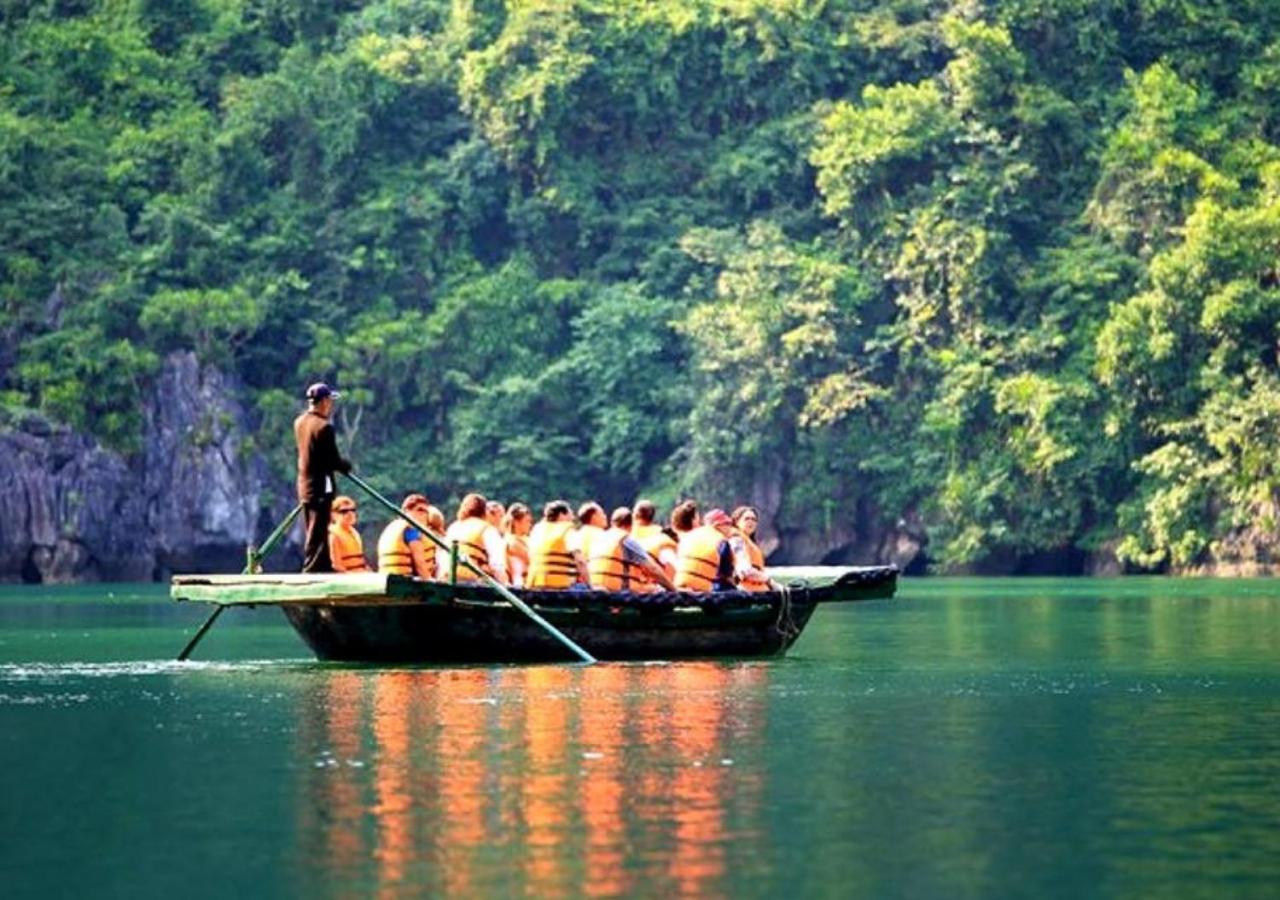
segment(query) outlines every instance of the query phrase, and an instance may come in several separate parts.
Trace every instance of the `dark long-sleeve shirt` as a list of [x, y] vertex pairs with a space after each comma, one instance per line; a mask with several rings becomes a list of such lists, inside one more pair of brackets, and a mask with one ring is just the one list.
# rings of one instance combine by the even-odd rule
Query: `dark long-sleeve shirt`
[[297, 488], [299, 502], [306, 503], [334, 493], [336, 488], [333, 476], [335, 472], [350, 473], [351, 465], [338, 451], [334, 429], [329, 419], [313, 410], [307, 410], [294, 421], [294, 428], [298, 449], [298, 473]]

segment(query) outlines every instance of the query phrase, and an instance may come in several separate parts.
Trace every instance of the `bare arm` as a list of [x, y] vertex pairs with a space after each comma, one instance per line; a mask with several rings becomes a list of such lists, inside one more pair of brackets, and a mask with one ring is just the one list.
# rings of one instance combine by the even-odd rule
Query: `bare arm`
[[667, 575], [663, 566], [653, 559], [650, 555], [646, 554], [644, 559], [641, 561], [641, 565], [654, 581], [661, 585], [665, 590], [672, 591], [677, 589], [674, 583]]
[[417, 577], [427, 579], [433, 579], [435, 574], [432, 570], [426, 552], [425, 539], [421, 538], [408, 543], [412, 559], [414, 572]]

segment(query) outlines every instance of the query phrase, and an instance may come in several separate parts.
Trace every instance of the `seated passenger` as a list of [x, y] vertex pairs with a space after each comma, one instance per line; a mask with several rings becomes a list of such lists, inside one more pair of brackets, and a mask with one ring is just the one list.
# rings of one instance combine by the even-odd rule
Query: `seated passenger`
[[364, 555], [362, 538], [357, 528], [357, 506], [353, 499], [343, 494], [334, 498], [332, 506], [332, 518], [329, 525], [329, 552], [334, 571], [339, 573], [350, 572], [373, 572]]
[[507, 509], [502, 528], [506, 542], [508, 564], [512, 585], [518, 587], [524, 586], [529, 569], [530, 558], [528, 538], [533, 525], [531, 511], [524, 503], [516, 502]]
[[[412, 526], [402, 518], [397, 517], [386, 526], [380, 536], [377, 547], [379, 571], [390, 574], [411, 575], [420, 578], [429, 579], [435, 576], [436, 546], [418, 529]], [[401, 508], [414, 521], [425, 522], [429, 505], [427, 500], [422, 494], [410, 494], [403, 500]]]
[[675, 533], [677, 542], [686, 534], [701, 524], [698, 507], [694, 500], [685, 500], [678, 504], [672, 511], [670, 519], [670, 529]]
[[580, 525], [570, 538], [570, 548], [579, 550], [585, 560], [590, 558], [592, 541], [604, 532], [609, 524], [602, 507], [594, 501], [589, 501], [582, 504], [579, 508], [577, 516]]
[[739, 506], [734, 510], [732, 517], [735, 527], [735, 533], [729, 540], [734, 552], [737, 583], [741, 590], [757, 592], [770, 590], [776, 587], [767, 575], [763, 553], [753, 539], [758, 527], [758, 511], [752, 506]]
[[503, 504], [495, 500], [489, 500], [486, 504], [485, 518], [488, 523], [499, 531], [499, 533], [505, 534], [505, 530], [503, 524], [506, 510]]
[[525, 587], [545, 589], [565, 589], [577, 584], [588, 584], [589, 575], [585, 561], [580, 550], [570, 546], [570, 538], [574, 529], [571, 510], [564, 500], [549, 502], [544, 508], [543, 519], [534, 526], [529, 537], [529, 572]]
[[630, 508], [618, 507], [611, 516], [611, 528], [594, 538], [591, 543], [591, 552], [588, 562], [590, 587], [600, 590], [646, 593], [654, 591], [660, 586], [667, 590], [675, 590], [675, 586], [662, 567], [630, 534], [633, 518]]
[[446, 524], [445, 517], [442, 511], [434, 505], [429, 505], [426, 516], [426, 524], [433, 533], [442, 538], [446, 530]]
[[[446, 541], [456, 542], [460, 559], [465, 558], [486, 574], [504, 584], [508, 582], [505, 545], [500, 532], [486, 521], [487, 501], [482, 495], [472, 493], [465, 496], [460, 504], [456, 520], [447, 530], [445, 535]], [[457, 581], [474, 581], [483, 580], [470, 568], [460, 564], [457, 569]]]
[[730, 590], [734, 589], [734, 555], [728, 539], [734, 531], [732, 520], [723, 510], [713, 509], [707, 515], [702, 525], [681, 535], [675, 583], [679, 589], [700, 592]]
[[652, 502], [641, 498], [634, 507], [634, 525], [632, 529], [632, 536], [648, 553], [659, 561], [668, 577], [674, 578], [678, 553], [677, 541], [655, 523], [656, 509]]

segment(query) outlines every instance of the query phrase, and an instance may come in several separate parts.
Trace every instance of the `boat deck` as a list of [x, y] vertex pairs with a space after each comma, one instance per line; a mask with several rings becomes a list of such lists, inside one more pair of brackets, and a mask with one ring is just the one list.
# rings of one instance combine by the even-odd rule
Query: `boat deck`
[[[451, 583], [416, 579], [409, 576], [380, 573], [351, 574], [180, 574], [172, 578], [171, 595], [173, 600], [224, 605], [351, 605], [446, 604], [455, 601], [506, 603], [495, 590], [473, 582]], [[798, 598], [809, 594], [814, 602], [837, 602], [891, 597], [895, 591], [897, 570], [891, 567], [786, 567], [770, 569], [768, 574]], [[588, 603], [629, 603], [649, 607], [709, 606], [724, 607], [755, 605], [776, 600], [778, 592], [753, 593], [734, 591], [700, 594], [684, 592], [661, 592], [650, 594], [615, 594], [592, 590], [519, 590], [515, 593], [537, 606], [578, 607]]]

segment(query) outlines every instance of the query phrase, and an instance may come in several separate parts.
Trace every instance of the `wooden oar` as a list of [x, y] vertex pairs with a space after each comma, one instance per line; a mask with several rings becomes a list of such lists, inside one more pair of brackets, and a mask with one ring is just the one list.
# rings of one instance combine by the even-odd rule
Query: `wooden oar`
[[[480, 577], [488, 586], [496, 591], [513, 606], [580, 658], [584, 662], [588, 664], [598, 662], [595, 658], [542, 617], [505, 586], [461, 555], [458, 559], [458, 565], [465, 567]], [[393, 514], [407, 522], [426, 536], [440, 548], [447, 552], [451, 549], [449, 544], [419, 523], [415, 521], [360, 477], [353, 474], [345, 475], [361, 488], [373, 499]]]
[[[252, 574], [258, 563], [268, 555], [289, 529], [303, 509], [303, 504], [298, 504], [268, 537], [257, 551], [250, 547], [245, 567], [241, 574]], [[218, 605], [196, 632], [178, 656], [177, 661], [186, 661], [195, 648], [226, 607], [222, 605]]]

